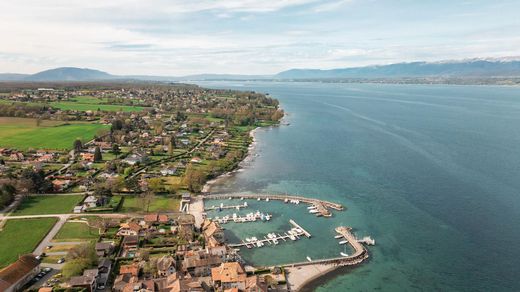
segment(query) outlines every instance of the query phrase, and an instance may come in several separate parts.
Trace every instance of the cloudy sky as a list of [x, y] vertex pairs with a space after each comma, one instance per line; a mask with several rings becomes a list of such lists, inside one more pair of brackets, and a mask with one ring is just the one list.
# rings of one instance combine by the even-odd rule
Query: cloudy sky
[[332, 68], [422, 60], [428, 61], [482, 57], [520, 56], [520, 1], [406, 0], [151, 0], [1, 0], [0, 5], [0, 72], [32, 73], [49, 68], [69, 66], [94, 68], [116, 74], [180, 75], [206, 73], [269, 74], [292, 68]]

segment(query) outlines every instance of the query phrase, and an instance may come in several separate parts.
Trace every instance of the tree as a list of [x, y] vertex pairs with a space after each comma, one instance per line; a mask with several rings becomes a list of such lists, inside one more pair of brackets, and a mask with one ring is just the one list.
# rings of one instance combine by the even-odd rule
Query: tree
[[76, 139], [73, 144], [73, 148], [75, 151], [76, 152], [80, 152], [83, 147], [82, 143], [80, 139]]
[[43, 170], [35, 171], [31, 169], [24, 169], [21, 174], [21, 178], [25, 181], [25, 186], [29, 192], [33, 192], [42, 193], [46, 192], [52, 188], [50, 181], [45, 179], [45, 174]]
[[173, 155], [173, 152], [175, 148], [176, 143], [175, 136], [172, 135], [169, 140], [168, 143], [168, 151], [169, 155]]
[[121, 151], [119, 145], [114, 143], [112, 146], [112, 150], [113, 154], [118, 155], [122, 152]]
[[0, 186], [0, 210], [9, 205], [14, 199], [16, 190], [14, 186], [10, 184], [5, 183], [7, 184], [2, 183]]
[[139, 196], [139, 200], [141, 204], [143, 211], [149, 212], [150, 207], [153, 202], [155, 199], [155, 195], [153, 191], [149, 190], [148, 190], [144, 192]]
[[102, 161], [102, 155], [101, 150], [99, 146], [96, 146], [94, 153], [94, 162], [98, 162]]
[[206, 178], [204, 173], [200, 170], [195, 168], [192, 164], [189, 164], [186, 169], [185, 177], [184, 178], [184, 182], [187, 186], [189, 191], [196, 192], [200, 192], [202, 189], [205, 179]]

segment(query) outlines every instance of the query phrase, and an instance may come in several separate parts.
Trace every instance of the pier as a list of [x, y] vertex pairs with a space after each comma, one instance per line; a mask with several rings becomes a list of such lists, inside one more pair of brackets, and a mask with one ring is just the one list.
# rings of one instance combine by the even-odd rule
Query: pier
[[375, 241], [369, 237], [365, 237], [360, 240], [353, 235], [350, 227], [340, 226], [334, 230], [353, 247], [354, 251], [353, 255], [324, 259], [313, 260], [288, 264], [283, 265], [287, 274], [287, 279], [288, 289], [291, 291], [297, 291], [307, 283], [342, 266], [352, 266], [360, 264], [369, 257], [368, 251], [362, 243], [365, 243], [371, 245], [375, 244]]
[[267, 201], [271, 200], [275, 200], [282, 201], [286, 203], [290, 202], [298, 204], [301, 202], [308, 204], [314, 207], [318, 211], [317, 216], [331, 217], [332, 215], [329, 209], [333, 209], [339, 211], [344, 210], [344, 207], [340, 204], [322, 200], [298, 196], [285, 195], [281, 194], [247, 194], [233, 193], [231, 194], [206, 194], [201, 197], [204, 199], [213, 199], [217, 200], [222, 199], [254, 199]]
[[203, 209], [206, 211], [219, 210], [230, 209], [234, 209], [239, 210], [242, 208], [247, 208], [248, 206], [247, 202], [242, 203], [244, 204], [234, 205], [226, 205], [220, 204], [220, 206], [213, 206]]

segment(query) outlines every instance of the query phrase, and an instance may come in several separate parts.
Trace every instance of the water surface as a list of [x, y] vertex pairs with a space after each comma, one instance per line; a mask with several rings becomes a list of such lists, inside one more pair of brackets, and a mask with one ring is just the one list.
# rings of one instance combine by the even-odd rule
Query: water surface
[[355, 269], [341, 270], [331, 279], [314, 287], [319, 291], [372, 290], [395, 291], [520, 291], [520, 88], [491, 86], [399, 85], [248, 82], [203, 82], [203, 86], [253, 90], [269, 93], [280, 100], [290, 125], [258, 131], [256, 152], [258, 156], [242, 171], [217, 187], [216, 191], [284, 192], [326, 199], [344, 204], [348, 210], [335, 213], [333, 219], [317, 218], [307, 213], [305, 206], [289, 206], [279, 202], [251, 202], [254, 210], [269, 211], [275, 215], [272, 223], [261, 223], [226, 225], [232, 241], [269, 232], [288, 230], [290, 217], [313, 233], [313, 238], [243, 252], [244, 258], [258, 266], [304, 260], [306, 256], [317, 258], [337, 256], [342, 249], [333, 237], [336, 225], [352, 226], [359, 236], [370, 235], [376, 239], [377, 245], [370, 248], [371, 260]]

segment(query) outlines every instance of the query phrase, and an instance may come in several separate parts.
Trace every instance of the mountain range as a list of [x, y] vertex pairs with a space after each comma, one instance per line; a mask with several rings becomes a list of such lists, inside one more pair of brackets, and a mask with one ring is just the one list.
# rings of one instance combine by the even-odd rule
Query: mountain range
[[477, 78], [500, 77], [520, 77], [520, 60], [510, 59], [495, 59], [491, 60], [481, 59], [470, 59], [472, 60], [432, 62], [422, 62], [400, 63], [385, 65], [331, 69], [326, 70], [316, 69], [292, 69], [273, 75], [243, 75], [221, 74], [202, 74], [177, 77], [169, 76], [123, 75], [113, 75], [102, 71], [84, 68], [64, 67], [47, 70], [33, 74], [24, 74], [8, 73], [0, 74], [0, 81], [28, 81], [32, 82], [47, 81], [95, 81], [128, 80], [169, 81], [224, 80], [291, 80], [314, 79], [350, 79], [361, 78], [365, 79], [376, 78], [414, 78], [437, 77]]

